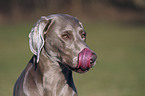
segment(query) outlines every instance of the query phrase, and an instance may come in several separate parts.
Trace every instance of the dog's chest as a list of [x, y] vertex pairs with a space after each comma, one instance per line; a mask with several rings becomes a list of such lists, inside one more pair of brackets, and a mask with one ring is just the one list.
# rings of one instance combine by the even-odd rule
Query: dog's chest
[[43, 82], [43, 86], [46, 92], [44, 92], [48, 94], [47, 95], [49, 94], [51, 96], [78, 96], [76, 94], [70, 86], [68, 85], [66, 80], [63, 74], [51, 71], [46, 72], [44, 73]]

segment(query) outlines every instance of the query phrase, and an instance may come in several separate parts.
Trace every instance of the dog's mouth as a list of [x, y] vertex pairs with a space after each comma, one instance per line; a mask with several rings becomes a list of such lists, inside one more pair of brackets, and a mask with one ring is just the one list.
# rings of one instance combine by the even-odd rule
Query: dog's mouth
[[93, 53], [90, 49], [86, 48], [85, 48], [79, 53], [78, 60], [78, 64], [75, 71], [79, 73], [83, 73], [88, 71], [90, 68], [94, 66], [95, 62], [97, 57], [95, 53]]

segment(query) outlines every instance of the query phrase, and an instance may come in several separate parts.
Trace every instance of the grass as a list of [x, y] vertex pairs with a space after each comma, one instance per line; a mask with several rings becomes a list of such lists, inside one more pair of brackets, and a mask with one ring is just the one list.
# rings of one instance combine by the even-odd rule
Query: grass
[[[85, 28], [87, 32], [87, 43], [90, 48], [95, 51], [98, 56], [98, 60], [95, 67], [88, 72], [83, 74], [74, 73], [74, 79], [77, 89], [79, 96], [145, 96], [145, 75], [144, 77], [145, 72], [144, 67], [145, 69], [145, 28], [144, 26], [132, 25], [128, 25], [112, 23], [104, 23], [98, 22], [100, 23], [95, 23], [85, 24]], [[0, 96], [12, 96], [12, 92], [14, 84], [20, 74], [25, 67], [32, 55], [29, 49], [28, 40], [28, 35], [31, 29], [32, 24], [17, 24], [15, 25], [1, 25], [0, 28]]]

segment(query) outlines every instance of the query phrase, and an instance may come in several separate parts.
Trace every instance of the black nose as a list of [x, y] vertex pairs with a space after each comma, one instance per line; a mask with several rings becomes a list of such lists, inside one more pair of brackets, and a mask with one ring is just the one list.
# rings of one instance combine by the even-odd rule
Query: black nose
[[92, 66], [93, 66], [97, 58], [97, 55], [93, 52], [91, 57], [90, 64], [92, 64]]

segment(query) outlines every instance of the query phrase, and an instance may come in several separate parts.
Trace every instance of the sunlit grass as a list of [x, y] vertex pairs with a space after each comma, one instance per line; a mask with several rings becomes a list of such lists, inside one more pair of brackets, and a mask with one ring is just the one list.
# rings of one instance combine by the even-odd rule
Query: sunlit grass
[[[87, 32], [87, 43], [90, 48], [95, 51], [98, 56], [98, 60], [95, 66], [88, 73], [82, 74], [74, 73], [74, 78], [75, 84], [77, 88], [79, 96], [145, 96], [145, 75], [144, 77], [145, 71], [145, 33], [145, 27], [143, 26], [128, 25], [112, 23], [103, 23], [95, 23], [85, 24], [84, 26]], [[32, 24], [20, 24], [18, 25], [1, 25], [0, 28], [0, 96], [12, 96], [12, 92], [14, 84], [20, 74], [30, 59], [32, 55], [29, 49], [28, 39], [28, 35], [31, 29]]]

